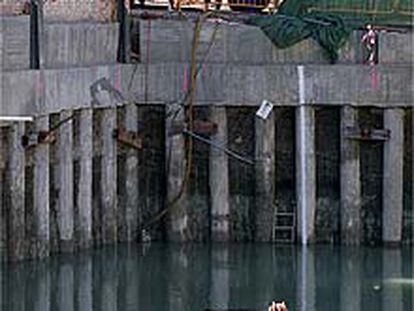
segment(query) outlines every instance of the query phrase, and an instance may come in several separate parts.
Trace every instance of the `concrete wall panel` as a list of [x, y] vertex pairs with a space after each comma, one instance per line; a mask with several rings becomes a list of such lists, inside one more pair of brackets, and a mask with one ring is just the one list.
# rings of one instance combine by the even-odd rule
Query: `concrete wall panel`
[[0, 63], [1, 61], [0, 71], [8, 70], [29, 69], [30, 63], [30, 20], [28, 16], [15, 16], [11, 17], [0, 17]]
[[45, 34], [46, 46], [45, 50], [46, 56], [46, 68], [78, 67], [99, 65], [116, 63], [119, 37], [119, 23], [86, 23], [53, 23], [47, 24]]

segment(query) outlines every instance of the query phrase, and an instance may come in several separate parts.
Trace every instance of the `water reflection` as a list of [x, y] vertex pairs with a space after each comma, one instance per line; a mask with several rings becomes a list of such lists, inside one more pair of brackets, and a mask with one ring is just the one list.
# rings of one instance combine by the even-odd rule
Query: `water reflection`
[[153, 244], [148, 248], [141, 245], [129, 245], [86, 253], [62, 256], [42, 262], [27, 262], [20, 264], [4, 264], [1, 273], [1, 310], [74, 311], [100, 311], [165, 310], [176, 311], [237, 308], [262, 310], [271, 299], [286, 300], [291, 310], [309, 311], [320, 310], [360, 311], [375, 310], [412, 311], [414, 306], [414, 292], [412, 248], [394, 249], [316, 247], [312, 248], [277, 247], [270, 245], [197, 245]]

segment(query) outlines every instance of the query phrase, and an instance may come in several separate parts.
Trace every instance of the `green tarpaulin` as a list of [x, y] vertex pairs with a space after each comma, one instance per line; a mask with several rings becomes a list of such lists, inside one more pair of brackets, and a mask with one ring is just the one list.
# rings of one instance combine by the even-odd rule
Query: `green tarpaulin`
[[[279, 8], [276, 14], [269, 16], [256, 16], [248, 20], [246, 23], [260, 27], [263, 31], [278, 48], [285, 48], [291, 46], [305, 39], [311, 38], [318, 42], [324, 49], [328, 58], [331, 62], [335, 62], [338, 57], [338, 51], [346, 42], [353, 29], [360, 28], [368, 23], [387, 24], [387, 18], [395, 18], [396, 14], [404, 14], [410, 18], [413, 9], [412, 0], [388, 1], [370, 1], [338, 0], [334, 1], [318, 0], [285, 0]], [[407, 23], [404, 20], [403, 26]], [[403, 22], [403, 17], [401, 17], [401, 22]], [[352, 12], [352, 18], [349, 16]]]
[[346, 42], [353, 28], [348, 25], [339, 17], [318, 13], [311, 13], [300, 16], [292, 16], [280, 14], [276, 14], [271, 16], [260, 16], [251, 18], [248, 22], [248, 24], [259, 26], [269, 39], [279, 48], [286, 48], [295, 44], [305, 39], [311, 38], [318, 42], [324, 49], [331, 62], [335, 62], [338, 57], [338, 51]]

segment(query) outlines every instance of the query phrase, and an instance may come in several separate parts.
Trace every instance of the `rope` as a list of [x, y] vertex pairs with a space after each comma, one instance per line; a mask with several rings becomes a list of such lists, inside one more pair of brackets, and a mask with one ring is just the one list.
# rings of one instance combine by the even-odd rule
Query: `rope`
[[[207, 13], [197, 18], [194, 34], [191, 52], [191, 63], [190, 90], [185, 94], [184, 100], [188, 99], [187, 112], [186, 117], [189, 131], [190, 130], [192, 133], [194, 125], [194, 101], [196, 89], [197, 77], [203, 65], [197, 67], [196, 60], [202, 25], [206, 18], [212, 13]], [[194, 143], [193, 139], [190, 135], [187, 141], [186, 166], [183, 181], [181, 184], [178, 194], [169, 202], [167, 202], [167, 207], [157, 214], [150, 220], [140, 227], [141, 229], [145, 229], [164, 217], [168, 213], [176, 212], [180, 205], [179, 204], [187, 188], [190, 179], [192, 167]], [[215, 31], [212, 36], [211, 43], [215, 38]], [[206, 60], [209, 49], [208, 50], [202, 62]], [[178, 115], [177, 113], [174, 118]]]
[[192, 137], [204, 143], [214, 147], [217, 149], [222, 151], [233, 157], [238, 160], [244, 163], [251, 164], [249, 165], [254, 165], [253, 161], [244, 157], [225, 147], [219, 144], [217, 144], [212, 141], [197, 134], [193, 132], [188, 130], [184, 130], [183, 133]]

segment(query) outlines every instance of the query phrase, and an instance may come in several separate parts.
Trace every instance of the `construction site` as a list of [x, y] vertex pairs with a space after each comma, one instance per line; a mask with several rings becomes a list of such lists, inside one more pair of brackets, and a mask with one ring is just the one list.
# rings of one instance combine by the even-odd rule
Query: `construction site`
[[[332, 259], [339, 275], [359, 288], [340, 287], [325, 297], [342, 300], [341, 310], [411, 310], [414, 305], [412, 246], [414, 241], [414, 169], [413, 4], [409, 1], [280, 1], [258, 0], [198, 1], [36, 0], [28, 1], [4, 0], [0, 2], [1, 99], [0, 104], [0, 251], [3, 268], [2, 310], [23, 310], [34, 300], [38, 310], [258, 310], [257, 300], [270, 301], [275, 291], [297, 308], [288, 310], [333, 310], [327, 301], [318, 306], [318, 274], [329, 257], [324, 250], [342, 249]], [[132, 262], [165, 268], [177, 283], [188, 281], [172, 297], [145, 292], [143, 302], [128, 291]], [[232, 286], [247, 281], [235, 272], [251, 270], [253, 280], [264, 280], [266, 273], [256, 274], [261, 259], [239, 259], [244, 256], [265, 255], [264, 264], [286, 265], [285, 274], [298, 275], [291, 291], [276, 282], [257, 287], [249, 300]], [[388, 272], [412, 286], [398, 289], [369, 283], [376, 295], [365, 299], [364, 274], [376, 277], [375, 270], [384, 275]], [[208, 279], [210, 300], [207, 304], [200, 292], [191, 297], [193, 274], [199, 272], [196, 278]], [[38, 294], [23, 294], [18, 288], [31, 277]], [[98, 299], [88, 286], [89, 297], [83, 296], [84, 285], [91, 286], [98, 274]], [[65, 293], [52, 294], [55, 281]], [[229, 262], [237, 262], [236, 268], [222, 271]], [[203, 268], [204, 255], [210, 258], [206, 272]], [[64, 269], [54, 276], [54, 265]], [[69, 275], [71, 290], [64, 286]], [[349, 307], [344, 302], [356, 296]], [[97, 260], [101, 272], [92, 267]], [[168, 292], [168, 285], [159, 291]]]

